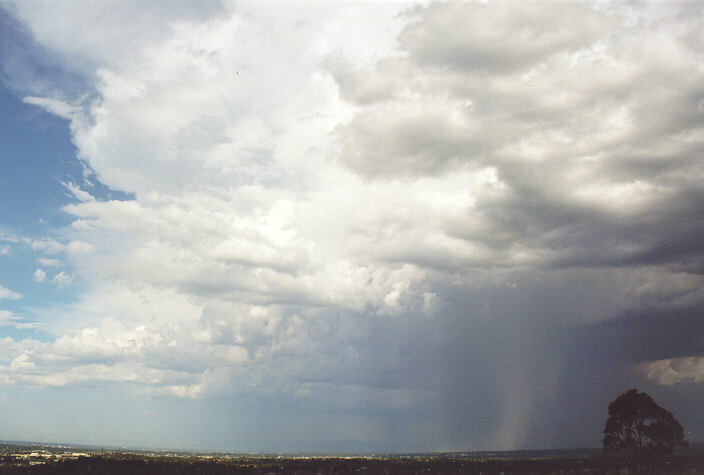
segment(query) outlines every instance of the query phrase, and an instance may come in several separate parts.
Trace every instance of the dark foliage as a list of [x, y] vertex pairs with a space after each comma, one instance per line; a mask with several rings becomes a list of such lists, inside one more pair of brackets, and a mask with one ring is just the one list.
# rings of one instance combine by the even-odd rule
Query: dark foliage
[[608, 405], [608, 416], [604, 430], [603, 447], [604, 451], [613, 450], [623, 452], [631, 459], [640, 458], [649, 458], [671, 453], [676, 445], [685, 446], [689, 445], [684, 436], [683, 428], [670, 412], [661, 407], [646, 393], [638, 393], [636, 389], [630, 389], [618, 397]]

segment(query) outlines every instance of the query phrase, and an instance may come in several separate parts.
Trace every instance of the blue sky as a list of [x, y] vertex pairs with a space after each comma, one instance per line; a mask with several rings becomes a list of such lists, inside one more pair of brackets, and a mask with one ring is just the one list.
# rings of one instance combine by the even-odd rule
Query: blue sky
[[703, 8], [695, 4], [606, 5], [596, 2], [522, 6], [503, 3], [258, 4], [185, 2], [105, 2], [3, 3], [0, 7], [0, 396], [0, 439], [248, 451], [429, 451], [599, 446], [608, 403], [631, 386], [648, 392], [681, 421], [691, 442], [704, 438], [702, 315], [704, 308], [703, 228], [704, 64], [701, 59]]
[[[49, 255], [32, 245], [33, 241], [44, 241], [60, 238], [62, 229], [71, 224], [71, 217], [62, 210], [62, 206], [77, 201], [67, 188], [67, 183], [81, 183], [89, 187], [94, 195], [100, 199], [124, 199], [126, 194], [110, 191], [95, 178], [86, 164], [77, 159], [76, 149], [72, 143], [68, 121], [22, 101], [15, 90], [4, 86], [0, 92], [3, 134], [0, 138], [2, 173], [1, 201], [3, 265], [0, 269], [0, 277], [4, 286], [21, 295], [20, 299], [7, 299], [2, 308], [14, 312], [18, 316], [31, 315], [43, 307], [70, 301], [75, 297], [75, 289], [64, 286], [50, 285], [51, 279], [62, 271], [71, 274], [70, 264]], [[48, 337], [38, 328], [15, 328], [11, 326], [2, 328], [3, 334], [17, 338], [28, 333], [38, 337]], [[38, 269], [46, 275], [42, 282], [38, 282], [35, 273]]]
[[[70, 299], [71, 290], [65, 292], [34, 280], [33, 275], [36, 269], [45, 267], [36, 260], [44, 255], [31, 249], [31, 243], [24, 241], [24, 237], [44, 238], [48, 232], [70, 224], [70, 219], [60, 209], [61, 205], [71, 201], [62, 182], [74, 179], [82, 174], [80, 165], [77, 161], [66, 122], [35, 107], [23, 103], [9, 90], [5, 88], [1, 91], [3, 133], [1, 138], [2, 162], [2, 212], [3, 264], [0, 270], [0, 277], [4, 286], [22, 295], [22, 299], [3, 300], [3, 308], [21, 315], [32, 306], [50, 305], [53, 301]], [[33, 329], [20, 330], [12, 327], [3, 327], [3, 333], [16, 337]]]

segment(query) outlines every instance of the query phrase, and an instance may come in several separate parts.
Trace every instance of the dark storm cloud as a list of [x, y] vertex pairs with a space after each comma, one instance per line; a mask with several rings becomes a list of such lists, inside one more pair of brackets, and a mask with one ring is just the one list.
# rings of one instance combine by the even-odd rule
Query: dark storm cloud
[[[691, 47], [697, 23], [690, 21], [660, 49], [652, 40], [638, 46], [639, 39], [647, 34], [667, 35], [673, 19], [669, 12], [656, 22], [643, 25], [648, 12], [599, 12], [586, 4], [551, 6], [547, 9], [448, 3], [415, 9], [412, 14], [418, 20], [405, 28], [400, 44], [410, 57], [379, 61], [375, 70], [354, 72], [338, 66], [331, 68], [346, 99], [370, 105], [342, 130], [342, 161], [363, 176], [390, 179], [396, 176], [414, 176], [493, 167], [504, 189], [478, 196], [477, 205], [464, 219], [447, 222], [446, 234], [501, 250], [528, 250], [541, 254], [536, 263], [552, 266], [621, 266], [671, 263], [691, 268], [700, 252], [702, 227], [696, 217], [701, 214], [701, 159], [704, 131], [701, 125], [702, 71]], [[482, 65], [493, 59], [507, 62], [507, 67], [465, 67], [465, 59], [474, 57]], [[464, 91], [451, 84], [466, 78]], [[459, 28], [459, 24], [477, 25], [472, 28]], [[586, 21], [566, 21], [573, 16]]]
[[[633, 369], [641, 362], [701, 355], [704, 236], [704, 176], [702, 165], [704, 150], [704, 71], [700, 57], [702, 8], [689, 5], [596, 8], [588, 4], [514, 4], [444, 3], [415, 8], [407, 14], [414, 19], [398, 37], [402, 54], [356, 71], [341, 57], [330, 59], [327, 65], [338, 84], [342, 98], [359, 106], [359, 113], [338, 131], [341, 142], [340, 162], [370, 182], [488, 173], [496, 178], [478, 191], [473, 205], [441, 220], [444, 236], [466, 252], [449, 259], [440, 252], [424, 252], [421, 245], [407, 249], [395, 258], [463, 277], [462, 296], [447, 293], [448, 282], [429, 286], [442, 295], [444, 319], [428, 332], [428, 345], [438, 350], [422, 358], [438, 385], [437, 402], [448, 411], [447, 423], [456, 440], [470, 439], [480, 433], [508, 447], [537, 440], [554, 445], [583, 443], [584, 437], [569, 428], [571, 424], [590, 424], [583, 418], [623, 385], [644, 383], [643, 374]], [[477, 416], [471, 405], [485, 407], [491, 416]], [[561, 428], [546, 435], [539, 421]]]

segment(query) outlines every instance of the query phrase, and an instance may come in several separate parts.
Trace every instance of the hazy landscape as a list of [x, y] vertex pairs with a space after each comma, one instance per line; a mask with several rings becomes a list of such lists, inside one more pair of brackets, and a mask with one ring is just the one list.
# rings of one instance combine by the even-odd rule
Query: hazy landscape
[[323, 455], [307, 454], [259, 454], [203, 453], [161, 450], [105, 449], [71, 446], [18, 443], [0, 443], [0, 473], [63, 474], [153, 474], [171, 474], [288, 473], [311, 474], [391, 473], [408, 474], [434, 473], [517, 474], [626, 474], [630, 473], [693, 474], [704, 473], [704, 447], [697, 447], [671, 457], [665, 462], [641, 466], [628, 466], [615, 457], [604, 457], [600, 450], [534, 450], [530, 451], [384, 455], [366, 454]]

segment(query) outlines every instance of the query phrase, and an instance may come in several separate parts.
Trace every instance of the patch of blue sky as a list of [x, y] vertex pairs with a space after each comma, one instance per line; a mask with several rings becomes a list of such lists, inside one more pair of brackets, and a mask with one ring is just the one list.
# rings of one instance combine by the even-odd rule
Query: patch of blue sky
[[[0, 299], [0, 310], [10, 311], [24, 322], [32, 321], [37, 309], [68, 303], [74, 300], [78, 291], [76, 283], [66, 286], [52, 280], [61, 272], [72, 276], [72, 270], [62, 259], [61, 255], [54, 255], [32, 247], [34, 240], [61, 240], [62, 229], [69, 225], [73, 219], [61, 207], [77, 200], [66, 188], [65, 183], [73, 182], [89, 189], [96, 199], [127, 199], [127, 195], [113, 192], [98, 182], [94, 176], [85, 177], [85, 166], [76, 157], [76, 150], [72, 143], [67, 121], [52, 115], [36, 107], [25, 103], [6, 87], [0, 88], [0, 285], [22, 296], [18, 299]], [[19, 328], [4, 325], [0, 330], [0, 337], [48, 339], [39, 328]]]
[[65, 205], [77, 200], [64, 184], [73, 183], [88, 192], [99, 200], [116, 199], [120, 200], [129, 199], [129, 195], [111, 190], [100, 183], [84, 163], [76, 157], [76, 150], [71, 140], [68, 121], [53, 115], [36, 106], [25, 103], [6, 87], [0, 87], [0, 176], [0, 209], [1, 223], [5, 232], [38, 238], [49, 229], [67, 226], [71, 221], [71, 217], [60, 209]]
[[51, 343], [55, 341], [57, 337], [56, 336], [44, 331], [41, 326], [38, 325], [27, 328], [22, 327], [6, 326], [0, 327], [0, 338], [9, 337], [17, 341], [28, 339], [34, 340], [45, 343]]
[[[22, 295], [20, 299], [0, 299], [0, 310], [9, 311], [22, 323], [37, 321], [43, 309], [74, 302], [82, 286], [61, 255], [32, 247], [32, 241], [41, 240], [64, 242], [63, 231], [74, 219], [61, 208], [78, 200], [67, 187], [70, 182], [99, 200], [129, 200], [131, 196], [104, 186], [84, 161], [77, 158], [77, 151], [72, 142], [68, 121], [24, 100], [28, 96], [51, 95], [53, 90], [70, 91], [67, 100], [91, 96], [84, 79], [53, 61], [52, 56], [36, 45], [27, 31], [0, 7], [0, 58], [0, 286]], [[9, 336], [16, 339], [29, 338], [49, 341], [52, 337], [37, 327], [10, 325], [0, 326], [0, 337]], [[61, 272], [74, 277], [70, 284], [52, 281]]]
[[[80, 289], [76, 281], [69, 285], [61, 285], [52, 281], [61, 271], [68, 275], [72, 275], [72, 269], [64, 264], [60, 258], [52, 257], [44, 257], [42, 252], [32, 249], [31, 243], [23, 240], [17, 242], [4, 243], [8, 250], [5, 254], [0, 255], [0, 285], [22, 296], [19, 299], [0, 299], [0, 310], [9, 311], [17, 317], [19, 323], [26, 324], [37, 323], [41, 319], [50, 318], [44, 309], [59, 305], [64, 305], [74, 301]], [[10, 336], [15, 339], [31, 338], [46, 341], [52, 340], [53, 336], [43, 331], [41, 324], [30, 327], [16, 327], [12, 325], [0, 326], [0, 337]], [[45, 266], [37, 259], [56, 259], [59, 265]], [[42, 279], [38, 282], [36, 273], [38, 269], [42, 271], [38, 275], [44, 274]]]

